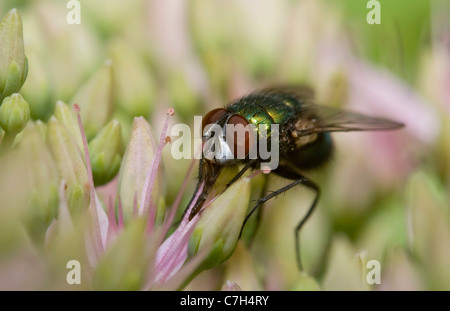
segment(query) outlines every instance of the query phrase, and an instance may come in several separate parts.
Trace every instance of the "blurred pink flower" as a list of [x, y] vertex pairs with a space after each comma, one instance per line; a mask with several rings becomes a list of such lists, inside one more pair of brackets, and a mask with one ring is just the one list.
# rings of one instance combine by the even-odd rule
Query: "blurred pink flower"
[[[170, 116], [174, 114], [171, 108], [165, 121], [157, 151], [151, 165], [148, 170], [142, 193], [139, 194], [141, 204], [138, 209], [136, 197], [135, 195], [133, 218], [146, 217], [146, 238], [150, 244], [159, 246], [153, 256], [148, 262], [148, 276], [143, 289], [156, 289], [162, 287], [182, 269], [186, 261], [188, 241], [194, 227], [198, 220], [199, 214], [190, 221], [188, 219], [189, 211], [172, 235], [163, 242], [162, 240], [166, 235], [173, 221], [183, 194], [194, 166], [192, 162], [182, 187], [169, 213], [165, 218], [163, 224], [155, 227], [156, 211], [157, 207], [152, 199], [153, 187], [161, 158], [161, 152], [164, 145]], [[102, 207], [102, 203], [99, 198], [94, 187], [86, 138], [80, 117], [78, 113], [79, 126], [83, 140], [88, 173], [91, 202], [89, 209], [89, 219], [88, 229], [85, 233], [85, 240], [86, 254], [90, 264], [94, 269], [106, 250], [114, 243], [115, 239], [124, 229], [124, 224], [122, 204], [118, 196], [118, 219], [116, 220], [114, 205], [110, 195], [107, 205], [107, 213]], [[56, 233], [55, 226], [69, 231], [73, 225], [65, 196], [65, 184], [62, 180], [60, 192], [60, 201], [59, 218], [53, 222], [47, 233], [47, 240]], [[201, 262], [201, 256], [196, 256], [185, 268], [180, 277], [171, 283], [171, 289], [177, 289]], [[104, 192], [109, 195], [114, 194], [109, 185]], [[78, 107], [75, 103], [75, 108], [78, 112]], [[111, 184], [118, 184], [113, 180]], [[201, 193], [201, 187], [197, 194]]]
[[316, 52], [311, 55], [310, 71], [317, 94], [317, 102], [323, 105], [342, 104], [342, 108], [375, 117], [382, 117], [404, 123], [406, 127], [393, 131], [333, 133], [336, 148], [335, 163], [328, 175], [329, 193], [336, 206], [341, 206], [345, 209], [370, 207], [369, 203], [375, 193], [385, 193], [402, 187], [409, 175], [418, 165], [436, 140], [440, 130], [439, 119], [432, 106], [425, 98], [399, 77], [385, 68], [371, 64], [357, 57], [353, 52], [346, 36], [335, 27], [331, 35], [325, 31], [316, 38]]
[[[350, 198], [356, 203], [362, 203], [369, 193], [367, 189], [390, 189], [401, 184], [417, 164], [425, 150], [434, 143], [440, 130], [437, 116], [429, 103], [409, 85], [387, 69], [375, 66], [359, 59], [350, 52], [346, 45], [344, 40], [329, 42], [325, 41], [321, 43], [317, 58], [317, 73], [318, 81], [326, 81], [337, 74], [343, 77], [345, 84], [344, 108], [372, 116], [384, 117], [405, 124], [404, 128], [395, 131], [335, 134], [336, 146], [341, 152], [339, 162], [333, 178], [341, 180], [334, 189], [342, 199], [349, 190], [357, 186], [359, 190]], [[347, 163], [346, 159], [345, 154], [352, 154], [351, 163]], [[346, 182], [342, 182], [342, 176], [347, 176]], [[355, 185], [354, 180], [359, 180], [358, 185]], [[333, 42], [333, 49], [329, 47]]]
[[354, 60], [349, 64], [348, 71], [349, 95], [348, 101], [349, 107], [360, 109], [361, 111], [371, 115], [382, 115], [405, 124], [405, 131], [422, 143], [428, 144], [432, 144], [438, 133], [438, 126], [437, 117], [432, 109], [430, 104], [418, 93], [388, 70], [373, 66], [367, 63], [358, 60]]
[[399, 185], [417, 165], [423, 151], [430, 147], [436, 139], [439, 131], [439, 124], [437, 116], [428, 102], [418, 93], [388, 70], [376, 67], [361, 61], [354, 60], [348, 66], [348, 108], [359, 111], [369, 115], [386, 117], [393, 120], [404, 123], [405, 127], [394, 132], [389, 131], [381, 132], [371, 132], [366, 135], [358, 135], [358, 143], [353, 146], [362, 151], [367, 173], [384, 189], [388, 189], [394, 185]]

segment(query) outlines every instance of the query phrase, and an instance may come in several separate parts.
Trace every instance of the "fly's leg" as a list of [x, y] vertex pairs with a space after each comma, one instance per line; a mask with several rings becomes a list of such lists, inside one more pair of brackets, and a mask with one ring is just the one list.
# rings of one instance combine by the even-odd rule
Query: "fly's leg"
[[[251, 247], [254, 239], [259, 230], [262, 218], [263, 205], [260, 208], [256, 210], [255, 214], [254, 219], [249, 221], [252, 225], [248, 224], [245, 233], [243, 230], [243, 236], [245, 239], [247, 243], [248, 247]], [[269, 175], [265, 175], [262, 177], [264, 177], [261, 189], [259, 196], [262, 197], [266, 195], [267, 191], [268, 183], [269, 179]]]
[[231, 185], [243, 176], [245, 172], [257, 163], [257, 161], [256, 160], [252, 160], [248, 162], [247, 162], [245, 166], [227, 183], [226, 188], [230, 187]]
[[301, 259], [300, 246], [300, 232], [305, 223], [309, 219], [313, 212], [316, 206], [320, 196], [320, 188], [316, 184], [305, 177], [297, 173], [295, 173], [287, 169], [280, 167], [274, 171], [276, 174], [295, 181], [277, 190], [258, 200], [256, 205], [252, 209], [245, 219], [243, 225], [241, 229], [240, 236], [242, 233], [242, 231], [246, 223], [252, 214], [267, 201], [288, 190], [300, 184], [305, 186], [314, 191], [316, 195], [313, 202], [305, 215], [298, 224], [295, 229], [295, 239], [296, 257], [299, 270], [302, 271], [303, 267]]

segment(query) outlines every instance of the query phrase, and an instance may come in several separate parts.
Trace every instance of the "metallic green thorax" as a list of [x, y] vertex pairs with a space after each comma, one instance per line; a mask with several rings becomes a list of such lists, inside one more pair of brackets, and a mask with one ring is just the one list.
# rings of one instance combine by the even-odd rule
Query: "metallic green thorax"
[[296, 119], [296, 113], [300, 108], [300, 103], [294, 99], [290, 98], [277, 98], [273, 96], [268, 96], [264, 94], [252, 94], [242, 98], [228, 106], [226, 110], [240, 115], [244, 117], [258, 129], [261, 124], [267, 125], [267, 134], [270, 138], [270, 126], [273, 124], [280, 124], [280, 132], [283, 132], [284, 125], [291, 123]]

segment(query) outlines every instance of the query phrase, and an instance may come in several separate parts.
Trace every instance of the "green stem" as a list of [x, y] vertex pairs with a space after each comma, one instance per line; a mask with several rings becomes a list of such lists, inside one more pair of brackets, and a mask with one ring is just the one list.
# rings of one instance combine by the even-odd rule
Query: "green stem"
[[15, 133], [5, 132], [2, 140], [0, 146], [0, 156], [2, 156], [9, 150], [10, 150], [14, 143], [17, 133]]

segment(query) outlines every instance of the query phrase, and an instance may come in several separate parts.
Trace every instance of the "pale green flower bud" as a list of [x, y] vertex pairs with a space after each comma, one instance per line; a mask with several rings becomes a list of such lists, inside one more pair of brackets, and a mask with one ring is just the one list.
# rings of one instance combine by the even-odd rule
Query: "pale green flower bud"
[[[47, 1], [35, 1], [28, 11], [24, 22], [27, 27], [25, 31], [25, 36], [28, 52], [28, 44], [30, 44], [30, 48], [38, 50], [41, 54], [41, 60], [45, 66], [47, 79], [51, 82], [51, 91], [53, 99], [70, 99], [79, 84], [80, 86], [86, 78], [98, 64], [98, 60], [102, 54], [101, 50], [102, 40], [99, 40], [97, 32], [92, 31], [91, 23], [87, 21], [83, 15], [87, 10], [82, 3], [81, 8], [81, 24], [73, 25], [68, 24], [66, 18], [70, 11], [66, 8], [66, 4], [70, 1], [59, 2]], [[33, 64], [33, 72], [36, 68]]]
[[98, 263], [94, 272], [93, 281], [93, 288], [96, 290], [140, 290], [147, 275], [146, 271], [148, 267], [149, 257], [146, 253], [145, 240], [145, 221], [142, 217], [131, 222], [120, 235], [113, 245], [107, 250]]
[[229, 280], [233, 280], [233, 282], [227, 281], [222, 288], [222, 290], [244, 290], [259, 291], [264, 290], [260, 279], [257, 275], [255, 267], [256, 267], [254, 259], [250, 253], [249, 248], [245, 246], [244, 242], [242, 240], [237, 243], [237, 246], [231, 257], [225, 264], [225, 270], [224, 279]]
[[52, 98], [50, 79], [42, 62], [42, 60], [35, 49], [30, 51], [29, 47], [27, 50], [27, 57], [29, 61], [29, 66], [33, 69], [28, 73], [27, 82], [22, 88], [21, 93], [26, 98], [30, 99], [31, 118], [35, 120], [39, 119], [42, 120], [48, 120], [55, 108], [55, 102]]
[[232, 254], [236, 246], [243, 223], [246, 216], [250, 197], [250, 179], [243, 178], [235, 183], [222, 194], [209, 206], [203, 211], [190, 239], [188, 249], [190, 256], [195, 254], [204, 247], [212, 247], [209, 255], [200, 268], [207, 269], [212, 268], [224, 261]]
[[16, 8], [8, 12], [0, 22], [0, 39], [1, 45], [0, 52], [0, 101], [11, 94], [19, 92], [27, 76], [28, 68], [28, 64], [24, 52], [24, 48], [22, 22], [20, 15]]
[[349, 240], [344, 235], [338, 235], [333, 239], [328, 259], [328, 265], [326, 269], [326, 273], [322, 282], [324, 290], [369, 290], [370, 286], [366, 280], [367, 274], [367, 256], [362, 252], [357, 252]]
[[[131, 218], [135, 199], [136, 198], [138, 210], [140, 205], [141, 195], [144, 188], [144, 184], [157, 149], [157, 144], [152, 130], [148, 122], [142, 117], [136, 117], [133, 122], [133, 126], [131, 136], [125, 153], [122, 162], [119, 175], [119, 181], [118, 192], [120, 196], [123, 208], [124, 220], [126, 221]], [[162, 188], [162, 170], [160, 165], [160, 167], [153, 190], [153, 200], [155, 204], [158, 196]]]
[[294, 284], [295, 285], [290, 288], [290, 290], [301, 291], [319, 291], [320, 287], [316, 280], [311, 276], [304, 272], [302, 272], [297, 280]]
[[118, 172], [121, 162], [122, 157], [121, 153], [122, 147], [121, 124], [116, 120], [112, 120], [89, 142], [89, 151], [92, 167], [94, 182], [96, 186], [105, 184], [111, 180]]
[[113, 95], [113, 90], [112, 79], [113, 75], [112, 70], [112, 60], [107, 60], [101, 68], [86, 82], [82, 85], [71, 100], [72, 106], [75, 102], [80, 106], [81, 110], [80, 112], [85, 130], [88, 141], [110, 120], [114, 108]]
[[[124, 31], [131, 29], [134, 36], [139, 29], [135, 23], [142, 23], [143, 14], [138, 16], [135, 14], [142, 10], [142, 0], [129, 0], [125, 6], [121, 0], [108, 0], [108, 4], [106, 7], [102, 2], [94, 1], [86, 2], [82, 4], [83, 8], [82, 10], [89, 12], [89, 19], [90, 25], [95, 25], [96, 30], [104, 37], [108, 37], [113, 36], [119, 33], [123, 34]], [[131, 26], [124, 29], [123, 25]], [[142, 41], [142, 37], [137, 37]]]
[[128, 142], [131, 135], [132, 127], [132, 120], [129, 116], [122, 112], [121, 111], [115, 110], [113, 116], [114, 119], [119, 120], [117, 121], [121, 124], [122, 140], [124, 142]]
[[89, 194], [88, 177], [83, 155], [75, 140], [70, 132], [65, 125], [54, 117], [53, 117], [48, 121], [47, 140], [49, 145], [61, 178], [65, 180], [67, 184], [67, 197], [69, 209], [72, 211], [78, 211], [88, 207], [89, 203]]
[[419, 171], [411, 176], [407, 185], [408, 195], [408, 205], [410, 208], [410, 234], [409, 238], [412, 251], [416, 258], [422, 262], [427, 273], [427, 278], [429, 282], [430, 289], [450, 290], [450, 269], [449, 265], [450, 259], [450, 250], [448, 246], [450, 245], [450, 214], [448, 197], [437, 179], [435, 179], [423, 172]]
[[4, 99], [0, 108], [0, 125], [5, 132], [12, 133], [16, 134], [22, 131], [26, 126], [30, 118], [30, 110], [28, 102], [19, 94], [14, 94]]
[[14, 228], [19, 228], [20, 236], [24, 237], [24, 228], [29, 234], [29, 238], [43, 246], [45, 234], [49, 225], [56, 214], [58, 199], [57, 187], [59, 182], [58, 174], [54, 161], [48, 148], [41, 136], [38, 129], [31, 122], [22, 133], [22, 139], [13, 150], [0, 158], [0, 195], [1, 199], [0, 212], [0, 236], [7, 239], [0, 239], [0, 253], [6, 240], [11, 239], [18, 231]]
[[191, 117], [193, 111], [198, 111], [200, 104], [200, 100], [193, 87], [188, 79], [187, 75], [177, 69], [171, 72], [168, 79], [168, 85], [170, 101], [174, 107], [177, 112], [177, 115], [181, 115], [183, 117]]
[[154, 105], [155, 89], [155, 81], [148, 71], [145, 64], [138, 54], [126, 45], [117, 43], [112, 47], [111, 51], [114, 67], [114, 82], [116, 94], [116, 102], [119, 108], [130, 116], [141, 116], [148, 117]]
[[57, 212], [59, 178], [57, 169], [50, 151], [44, 141], [39, 128], [32, 123], [23, 132], [22, 139], [18, 147], [18, 157], [23, 168], [26, 178], [24, 178], [25, 185], [24, 192], [28, 197], [28, 203], [23, 212], [23, 218], [32, 238], [37, 241], [43, 243], [47, 229]]
[[47, 124], [41, 121], [42, 120], [36, 120], [34, 124], [39, 131], [43, 140], [45, 141], [46, 140], [47, 132]]
[[80, 150], [84, 153], [84, 149], [81, 135], [76, 115], [74, 111], [66, 104], [62, 101], [58, 101], [56, 104], [54, 115], [69, 131], [77, 143]]
[[291, 290], [296, 291], [319, 291], [320, 287], [316, 280], [312, 277], [305, 273], [301, 273], [300, 277], [298, 279], [294, 284], [294, 285], [291, 289]]

